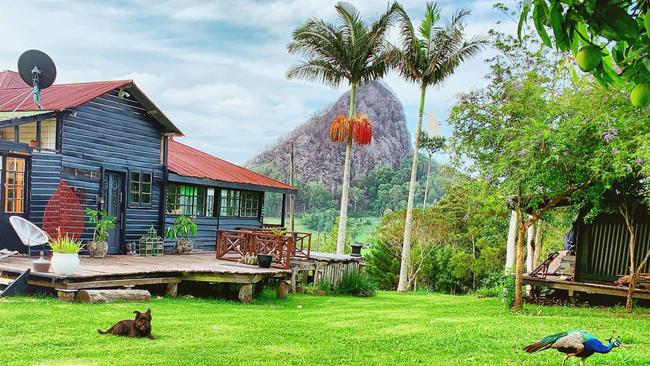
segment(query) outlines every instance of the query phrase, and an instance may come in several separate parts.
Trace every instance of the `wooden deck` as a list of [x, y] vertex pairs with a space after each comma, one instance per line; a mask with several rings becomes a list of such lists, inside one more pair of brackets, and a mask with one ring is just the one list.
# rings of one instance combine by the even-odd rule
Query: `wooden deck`
[[[607, 284], [574, 281], [567, 279], [567, 276], [553, 275], [547, 275], [546, 278], [534, 277], [529, 277], [528, 275], [524, 275], [524, 284], [546, 287], [555, 289], [568, 290], [569, 296], [573, 296], [574, 292], [581, 292], [591, 294], [598, 294], [623, 297], [627, 297], [628, 288]], [[637, 289], [634, 293], [634, 298], [643, 299], [650, 299], [650, 290]]]
[[[242, 264], [216, 259], [213, 252], [206, 253], [185, 255], [169, 255], [153, 257], [130, 256], [122, 255], [100, 258], [80, 257], [80, 266], [74, 275], [68, 276], [59, 275], [52, 273], [30, 272], [28, 285], [57, 289], [60, 293], [71, 292], [83, 289], [123, 287], [162, 284], [167, 285], [167, 294], [175, 297], [178, 283], [186, 281], [217, 283], [240, 283], [247, 293], [254, 284], [268, 278], [287, 278], [291, 271], [277, 268], [264, 269], [256, 266]], [[31, 260], [36, 259], [25, 256], [14, 256], [0, 259], [0, 279], [14, 279], [23, 272], [31, 268]]]

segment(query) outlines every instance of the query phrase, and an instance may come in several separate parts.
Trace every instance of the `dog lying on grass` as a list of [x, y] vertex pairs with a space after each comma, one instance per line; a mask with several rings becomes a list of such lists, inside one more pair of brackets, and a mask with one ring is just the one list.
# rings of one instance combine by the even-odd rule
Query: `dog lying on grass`
[[136, 315], [135, 320], [124, 320], [120, 321], [105, 331], [98, 329], [98, 334], [110, 334], [118, 336], [137, 337], [145, 337], [152, 340], [155, 338], [151, 333], [151, 310], [147, 308], [147, 311], [143, 313], [139, 311], [133, 311]]

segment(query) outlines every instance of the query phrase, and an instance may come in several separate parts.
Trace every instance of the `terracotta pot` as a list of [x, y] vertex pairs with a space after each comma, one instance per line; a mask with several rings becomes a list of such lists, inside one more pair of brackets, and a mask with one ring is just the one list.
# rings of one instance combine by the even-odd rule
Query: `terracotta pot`
[[73, 275], [76, 271], [80, 263], [79, 259], [78, 254], [69, 254], [53, 253], [51, 261], [51, 267], [56, 274], [65, 275]]
[[108, 250], [108, 243], [105, 241], [101, 241], [97, 242], [93, 241], [91, 241], [87, 243], [87, 247], [88, 253], [90, 257], [99, 257], [99, 258], [103, 257], [107, 254]]

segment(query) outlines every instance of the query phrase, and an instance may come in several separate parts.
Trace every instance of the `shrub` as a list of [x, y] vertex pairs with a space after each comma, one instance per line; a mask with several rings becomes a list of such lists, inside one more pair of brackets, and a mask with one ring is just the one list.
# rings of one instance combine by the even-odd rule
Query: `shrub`
[[501, 300], [505, 305], [509, 309], [511, 309], [514, 303], [515, 295], [515, 279], [514, 275], [506, 275], [504, 283], [503, 290], [501, 296]]
[[335, 293], [341, 295], [349, 295], [363, 297], [370, 297], [375, 295], [376, 293], [377, 286], [367, 274], [363, 272], [349, 272], [345, 274], [336, 288]]

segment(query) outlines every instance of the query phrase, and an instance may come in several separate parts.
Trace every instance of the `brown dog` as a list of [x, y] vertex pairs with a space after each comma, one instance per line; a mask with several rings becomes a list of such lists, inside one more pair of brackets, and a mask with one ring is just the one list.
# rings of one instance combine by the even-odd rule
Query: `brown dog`
[[138, 337], [145, 337], [152, 340], [155, 338], [151, 333], [151, 310], [147, 308], [147, 312], [142, 313], [139, 311], [133, 311], [136, 315], [135, 320], [124, 320], [120, 321], [107, 330], [103, 331], [98, 329], [98, 334], [110, 334], [119, 336]]

